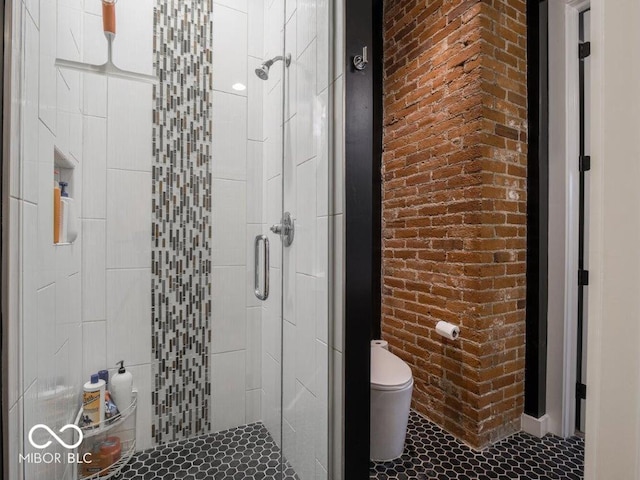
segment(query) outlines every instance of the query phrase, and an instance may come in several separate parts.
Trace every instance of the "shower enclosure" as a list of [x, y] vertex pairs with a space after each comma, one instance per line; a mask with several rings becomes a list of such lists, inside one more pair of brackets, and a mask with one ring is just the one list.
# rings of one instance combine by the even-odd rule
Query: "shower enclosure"
[[[118, 36], [113, 45], [113, 62], [121, 69], [157, 78], [150, 83], [66, 69], [62, 60], [99, 65], [107, 60], [107, 45], [102, 26], [102, 0], [8, 0], [10, 50], [5, 145], [5, 215], [8, 220], [8, 342], [9, 470], [11, 479], [72, 479], [82, 472], [76, 461], [64, 460], [73, 435], [60, 429], [74, 422], [80, 408], [84, 383], [100, 369], [113, 370], [120, 359], [133, 375], [137, 398], [134, 451], [237, 431], [256, 424], [276, 447], [278, 476], [293, 470], [297, 479], [341, 478], [342, 338], [342, 64], [342, 4], [340, 0], [118, 0]], [[46, 425], [63, 439], [40, 451], [29, 435], [35, 425]], [[38, 452], [63, 453], [61, 462], [35, 462], [29, 455]], [[273, 456], [258, 458], [258, 467], [272, 467]], [[63, 183], [67, 197], [56, 192]]]

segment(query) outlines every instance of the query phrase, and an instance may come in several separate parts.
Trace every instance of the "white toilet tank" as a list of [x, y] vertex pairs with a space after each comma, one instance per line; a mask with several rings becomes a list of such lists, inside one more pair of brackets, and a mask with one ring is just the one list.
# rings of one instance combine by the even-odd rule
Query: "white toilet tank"
[[375, 461], [388, 461], [400, 457], [403, 453], [411, 402], [413, 383], [411, 368], [400, 358], [383, 348], [372, 343], [371, 352], [371, 411], [370, 424], [371, 428], [370, 447], [370, 458]]

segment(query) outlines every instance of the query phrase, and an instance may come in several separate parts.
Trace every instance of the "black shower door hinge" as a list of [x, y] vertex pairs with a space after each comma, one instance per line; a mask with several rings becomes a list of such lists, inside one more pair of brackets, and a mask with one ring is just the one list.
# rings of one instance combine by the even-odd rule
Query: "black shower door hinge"
[[578, 272], [578, 285], [581, 286], [588, 286], [589, 284], [589, 272], [588, 270], [580, 269]]
[[591, 50], [591, 46], [590, 42], [584, 42], [579, 44], [579, 59], [581, 60], [590, 56]]
[[579, 161], [579, 171], [581, 172], [585, 172], [590, 170], [591, 168], [591, 157], [589, 156], [580, 156]]
[[579, 381], [576, 385], [576, 397], [580, 399], [586, 399], [586, 395], [587, 389], [586, 385], [580, 382]]

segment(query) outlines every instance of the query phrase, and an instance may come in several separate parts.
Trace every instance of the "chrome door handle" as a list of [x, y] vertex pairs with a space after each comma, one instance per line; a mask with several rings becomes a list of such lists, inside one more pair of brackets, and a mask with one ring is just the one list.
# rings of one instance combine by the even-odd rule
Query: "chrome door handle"
[[[255, 237], [254, 250], [254, 292], [256, 297], [261, 300], [266, 300], [269, 296], [269, 241], [266, 235], [259, 235]], [[260, 290], [260, 267], [259, 263], [260, 251], [260, 246], [261, 242], [263, 246], [263, 291]]]

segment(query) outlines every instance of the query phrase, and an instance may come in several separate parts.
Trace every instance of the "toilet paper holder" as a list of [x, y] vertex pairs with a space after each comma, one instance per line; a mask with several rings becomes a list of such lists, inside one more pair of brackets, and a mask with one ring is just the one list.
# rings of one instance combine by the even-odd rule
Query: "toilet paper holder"
[[460, 335], [460, 331], [459, 327], [450, 323], [442, 321], [439, 321], [436, 326], [436, 332], [440, 335], [450, 340], [457, 340]]

